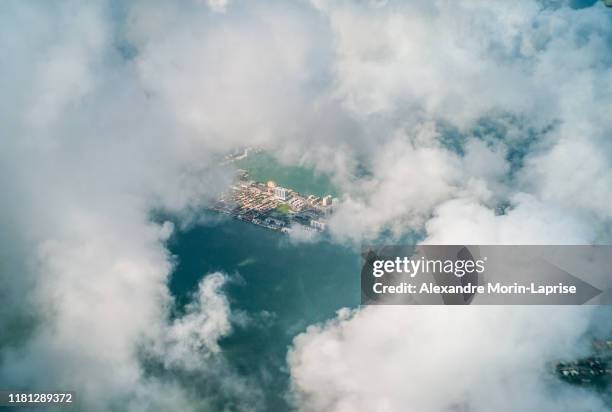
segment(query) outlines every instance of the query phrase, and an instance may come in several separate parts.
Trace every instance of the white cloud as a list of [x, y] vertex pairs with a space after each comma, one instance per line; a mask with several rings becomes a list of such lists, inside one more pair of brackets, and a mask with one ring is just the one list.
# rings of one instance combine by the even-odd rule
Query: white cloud
[[[143, 344], [164, 336], [172, 303], [166, 283], [174, 265], [164, 243], [173, 230], [168, 223], [160, 225], [151, 221], [151, 212], [159, 208], [185, 213], [198, 208], [226, 185], [229, 176], [211, 163], [212, 151], [206, 146], [184, 140], [172, 117], [165, 114], [157, 103], [150, 101], [127, 62], [121, 59], [114, 42], [117, 28], [104, 4], [43, 4], [35, 6], [17, 2], [3, 5], [0, 44], [15, 52], [9, 64], [3, 67], [2, 86], [3, 131], [0, 140], [0, 183], [5, 201], [1, 206], [3, 256], [0, 260], [0, 272], [3, 280], [2, 355], [0, 378], [3, 387], [38, 388], [56, 387], [77, 392], [81, 406], [89, 410], [107, 410], [120, 403], [128, 410], [168, 410], [171, 406], [188, 411], [206, 400], [193, 398], [183, 383], [149, 376], [139, 356]], [[201, 310], [221, 328], [222, 318], [213, 317], [215, 294], [205, 295], [199, 300]], [[219, 335], [211, 328], [201, 331], [211, 346]], [[225, 382], [233, 381], [231, 371], [219, 368]], [[25, 46], [16, 48], [11, 45], [18, 37]]]
[[[2, 352], [1, 383], [48, 388], [50, 383], [77, 390], [89, 409], [101, 411], [128, 399], [126, 409], [213, 408], [206, 399], [195, 399], [182, 381], [157, 380], [148, 374], [139, 358], [143, 345], [157, 349], [158, 362], [186, 373], [207, 353], [215, 368], [206, 373], [208, 362], [197, 368], [208, 384], [226, 393], [260, 396], [248, 383], [235, 379], [220, 359], [217, 341], [231, 330], [219, 274], [205, 279], [185, 316], [168, 322], [173, 303], [166, 283], [174, 261], [165, 247], [173, 228], [150, 221], [151, 210], [166, 209], [189, 217], [228, 183], [228, 174], [216, 166], [216, 154], [244, 144], [261, 144], [288, 160], [301, 160], [331, 174], [346, 195], [330, 226], [337, 239], [369, 240], [387, 228], [398, 237], [410, 230], [421, 231], [429, 242], [504, 243], [587, 243], [610, 238], [601, 228], [611, 219], [610, 75], [610, 18], [601, 5], [578, 11], [527, 0], [501, 5], [486, 1], [344, 2], [316, 2], [316, 8], [303, 4], [203, 2], [65, 3], [6, 3], [0, 16], [0, 45], [11, 57], [2, 66], [0, 108], [1, 273], [6, 290], [0, 291], [6, 311], [0, 322], [11, 333]], [[418, 410], [439, 410], [455, 402], [528, 410], [563, 404], [567, 391], [551, 402], [537, 379], [537, 360], [544, 354], [567, 353], [590, 316], [586, 311], [430, 310], [366, 309], [312, 329], [297, 339], [289, 364], [300, 406], [306, 409], [367, 410], [378, 407], [397, 410], [411, 397]], [[476, 132], [481, 120], [509, 116], [514, 120], [484, 137]], [[591, 397], [576, 395], [574, 407], [600, 407]], [[527, 396], [499, 403], [509, 388]], [[481, 358], [455, 356], [474, 347]], [[428, 349], [439, 357], [434, 368], [425, 356]], [[461, 322], [475, 332], [467, 337], [457, 330]], [[493, 208], [506, 201], [510, 207], [498, 216]], [[446, 143], [450, 129], [458, 149]], [[475, 389], [484, 375], [487, 391]], [[449, 339], [458, 350], [447, 350]]]
[[540, 202], [532, 196], [524, 194], [518, 194], [512, 198], [515, 207], [502, 215], [495, 215], [493, 210], [471, 199], [454, 199], [442, 204], [435, 209], [434, 215], [426, 224], [427, 237], [426, 242], [433, 244], [547, 244], [551, 245], [564, 244], [572, 245], [579, 244], [590, 244], [596, 237], [596, 228], [593, 221], [581, 217], [561, 208]]
[[230, 1], [228, 0], [207, 0], [207, 3], [210, 8], [215, 11], [220, 12], [224, 12], [230, 3]]
[[185, 307], [185, 314], [171, 322], [160, 340], [164, 342], [161, 349], [163, 361], [171, 365], [177, 364], [184, 369], [201, 368], [206, 356], [220, 351], [218, 343], [219, 339], [229, 334], [232, 329], [230, 321], [230, 307], [226, 297], [222, 293], [220, 289], [226, 281], [225, 275], [218, 273], [214, 273], [204, 277], [200, 283], [194, 300]]
[[[577, 11], [566, 7], [546, 8], [533, 0], [506, 5], [501, 13], [499, 6], [490, 2], [432, 2], [390, 3], [382, 7], [344, 2], [316, 4], [329, 21], [335, 40], [335, 96], [367, 127], [374, 127], [362, 157], [370, 174], [358, 179], [341, 179], [346, 198], [335, 218], [337, 225], [332, 225], [336, 233], [354, 238], [374, 235], [384, 228], [402, 233], [407, 229], [421, 229], [437, 207], [454, 198], [465, 199], [492, 210], [501, 202], [512, 202], [531, 197], [541, 208], [541, 224], [552, 221], [548, 216], [562, 215], [586, 227], [574, 226], [576, 237], [562, 230], [570, 238], [592, 243], [596, 237], [584, 237], [595, 219], [609, 220], [610, 214], [610, 146], [605, 140], [612, 127], [605, 110], [609, 103], [610, 82], [609, 45], [609, 16], [598, 6]], [[461, 157], [434, 141], [442, 139], [447, 130], [436, 131], [426, 126], [432, 122], [452, 125], [455, 140], [464, 138]], [[501, 118], [497, 128], [475, 136], [481, 120]], [[509, 113], [515, 120], [509, 122], [504, 119]], [[421, 134], [430, 138], [403, 137]], [[462, 204], [450, 202], [445, 209]], [[399, 148], [402, 141], [411, 149]], [[492, 219], [494, 225], [506, 219]], [[524, 226], [535, 222], [532, 216]]]
[[290, 241], [296, 244], [303, 243], [311, 243], [315, 242], [320, 239], [320, 234], [312, 229], [305, 228], [303, 225], [293, 224], [289, 233]]
[[584, 330], [590, 308], [550, 308], [458, 307], [451, 310], [444, 307], [367, 307], [353, 312], [341, 311], [338, 318], [323, 325], [313, 326], [294, 340], [294, 348], [288, 357], [292, 378], [294, 399], [299, 410], [308, 411], [441, 411], [465, 410], [476, 411], [571, 411], [576, 409], [601, 410], [606, 408], [594, 393], [576, 390], [570, 386], [549, 388], [545, 377], [549, 360], [572, 352], [575, 341]]
[[[267, 146], [278, 143], [282, 139], [302, 134], [300, 127], [304, 122], [294, 120], [309, 116], [311, 102], [306, 100], [312, 92], [307, 88], [317, 67], [310, 65], [319, 52], [315, 42], [317, 38], [308, 23], [317, 23], [307, 14], [297, 14], [293, 9], [269, 5], [248, 7], [245, 15], [221, 17], [213, 20], [199, 9], [186, 10], [176, 7], [161, 18], [146, 2], [131, 8], [130, 13], [140, 20], [139, 24], [130, 28], [129, 37], [140, 51], [135, 67], [143, 87], [175, 117], [184, 132], [194, 139], [203, 140], [211, 147], [226, 150], [248, 143]], [[180, 25], [167, 27], [177, 20], [181, 21]], [[154, 31], [151, 28], [150, 20], [155, 22]]]
[[609, 220], [612, 216], [612, 209], [609, 202], [612, 197], [612, 174], [609, 173], [612, 168], [610, 157], [609, 145], [601, 139], [589, 139], [579, 135], [560, 139], [550, 151], [530, 158], [527, 170], [525, 174], [529, 173], [536, 191], [541, 194], [542, 198], [549, 202], [571, 208], [579, 209], [590, 212], [599, 218]]
[[[599, 226], [609, 223], [610, 199], [607, 180], [611, 174], [609, 145], [602, 139], [612, 129], [602, 110], [610, 105], [610, 66], [609, 19], [600, 6], [575, 12], [565, 7], [546, 9], [536, 2], [524, 1], [502, 6], [489, 2], [416, 2], [377, 9], [349, 2], [317, 4], [330, 21], [336, 37], [336, 93], [347, 109], [367, 123], [381, 118], [414, 131], [413, 117], [443, 119], [465, 134], [464, 156], [456, 156], [443, 146], [421, 141], [413, 150], [430, 152], [426, 162], [417, 162], [396, 146], [391, 152], [398, 156], [375, 159], [388, 148], [385, 138], [369, 158], [370, 175], [355, 184], [369, 194], [356, 201], [351, 191], [335, 220], [355, 237], [376, 233], [380, 228], [424, 229], [426, 243], [581, 244], [602, 240]], [[536, 310], [524, 308], [390, 308], [368, 307], [353, 312], [341, 311], [336, 319], [312, 327], [296, 338], [289, 359], [296, 406], [302, 411], [407, 410], [446, 411], [607, 409], [593, 393], [577, 391], [568, 386], [555, 387], [553, 395], [545, 382], [546, 362], [571, 352], [589, 322], [589, 308], [552, 308]], [[523, 136], [522, 154], [517, 153], [508, 130], [486, 144], [470, 136], [477, 120], [509, 112], [536, 129], [557, 124], [531, 142]], [[430, 185], [410, 194], [409, 182], [421, 178]], [[504, 200], [504, 213], [495, 214], [495, 205]], [[520, 168], [511, 174], [510, 155]], [[396, 119], [408, 116], [407, 123]]]
[[358, 239], [364, 236], [375, 237], [382, 228], [390, 228], [396, 233], [405, 233], [407, 229], [421, 226], [427, 219], [431, 209], [442, 201], [453, 196], [462, 177], [459, 157], [435, 144], [421, 144], [407, 136], [401, 134], [383, 145], [371, 156], [374, 167], [372, 176], [357, 180], [352, 188], [345, 185], [349, 189], [349, 193], [330, 221], [332, 233], [339, 236], [347, 236]]

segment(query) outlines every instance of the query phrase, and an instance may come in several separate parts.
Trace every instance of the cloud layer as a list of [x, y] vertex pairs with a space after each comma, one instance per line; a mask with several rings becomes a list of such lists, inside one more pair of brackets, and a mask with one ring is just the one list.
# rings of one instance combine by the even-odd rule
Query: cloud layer
[[355, 312], [341, 311], [336, 319], [324, 325], [312, 327], [295, 339], [295, 348], [289, 355], [297, 403], [303, 411], [344, 411], [369, 410], [392, 411], [412, 410], [419, 411], [501, 411], [606, 410], [605, 405], [596, 395], [577, 390], [569, 386], [557, 387], [546, 377], [549, 357], [564, 356], [572, 351], [571, 337], [584, 331], [588, 310], [563, 309], [493, 308], [460, 308], [455, 310], [433, 307], [369, 307]]
[[[379, 1], [290, 3], [237, 1], [48, 3], [6, 2], [0, 6], [0, 45], [6, 56], [0, 70], [0, 187], [2, 191], [0, 273], [5, 314], [0, 317], [1, 345], [0, 383], [7, 387], [46, 388], [51, 384], [76, 389], [89, 411], [118, 407], [136, 410], [199, 409], [263, 409], [261, 389], [230, 371], [217, 341], [231, 332], [232, 311], [223, 293], [224, 274], [205, 276], [192, 303], [178, 316], [166, 283], [175, 263], [165, 246], [173, 227], [151, 219], [157, 210], [171, 211], [187, 221], [228, 183], [231, 172], [217, 164], [221, 153], [245, 145], [263, 146], [282, 161], [307, 164], [329, 174], [344, 194], [329, 228], [338, 242], [373, 240], [383, 232], [396, 240], [410, 235], [431, 243], [609, 243], [612, 212], [612, 119], [608, 113], [612, 100], [612, 16], [601, 4], [576, 11], [563, 2], [416, 1], [408, 2]], [[592, 395], [564, 390], [554, 399], [540, 379], [539, 358], [570, 352], [590, 321], [588, 310], [449, 310], [429, 308], [409, 311], [366, 309], [348, 312], [297, 337], [289, 358], [295, 408], [307, 410], [405, 410], [407, 403], [416, 410], [486, 410], [489, 404], [501, 410], [554, 410], [566, 407], [603, 408]], [[512, 390], [526, 395], [510, 401], [503, 396]], [[199, 393], [192, 383], [213, 389]], [[462, 334], [461, 323], [474, 333]]]

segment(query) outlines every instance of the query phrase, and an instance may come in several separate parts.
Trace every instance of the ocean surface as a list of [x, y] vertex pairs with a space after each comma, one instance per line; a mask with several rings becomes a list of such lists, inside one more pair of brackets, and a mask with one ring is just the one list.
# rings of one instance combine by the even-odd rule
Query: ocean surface
[[[224, 289], [229, 300], [233, 314], [245, 314], [249, 320], [243, 325], [235, 325], [233, 333], [221, 342], [224, 355], [234, 371], [264, 390], [265, 401], [263, 410], [280, 411], [289, 409], [285, 396], [289, 381], [286, 361], [287, 351], [294, 337], [305, 330], [307, 326], [332, 318], [337, 310], [344, 307], [358, 307], [360, 297], [360, 258], [357, 249], [332, 243], [323, 238], [313, 243], [293, 244], [287, 235], [275, 232], [210, 211], [200, 224], [176, 233], [169, 243], [169, 249], [178, 261], [170, 280], [170, 290], [177, 300], [179, 308], [187, 302], [204, 276], [218, 271], [228, 274], [230, 278]], [[259, 180], [273, 180], [304, 193], [324, 194], [337, 193], [327, 178], [307, 169], [282, 166], [266, 154], [257, 154], [248, 162], [237, 166], [247, 169], [253, 178]]]

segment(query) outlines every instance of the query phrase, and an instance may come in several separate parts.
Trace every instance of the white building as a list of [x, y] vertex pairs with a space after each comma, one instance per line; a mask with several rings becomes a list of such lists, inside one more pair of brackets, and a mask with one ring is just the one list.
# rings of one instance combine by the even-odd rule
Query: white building
[[274, 196], [281, 200], [287, 200], [288, 196], [288, 189], [278, 186], [274, 188]]
[[325, 206], [330, 206], [332, 203], [332, 196], [330, 195], [323, 197], [322, 201], [322, 205]]

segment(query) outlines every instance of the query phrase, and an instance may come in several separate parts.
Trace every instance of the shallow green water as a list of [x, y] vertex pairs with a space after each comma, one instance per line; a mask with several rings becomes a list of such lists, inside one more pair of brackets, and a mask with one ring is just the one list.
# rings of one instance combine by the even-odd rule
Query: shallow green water
[[247, 170], [253, 180], [264, 182], [272, 180], [283, 186], [291, 188], [303, 194], [312, 194], [320, 196], [328, 195], [339, 196], [339, 190], [333, 185], [328, 176], [321, 174], [317, 174], [312, 168], [297, 166], [286, 166], [279, 163], [274, 157], [267, 153], [263, 152], [249, 154], [246, 158], [236, 161], [235, 165], [240, 168]]

